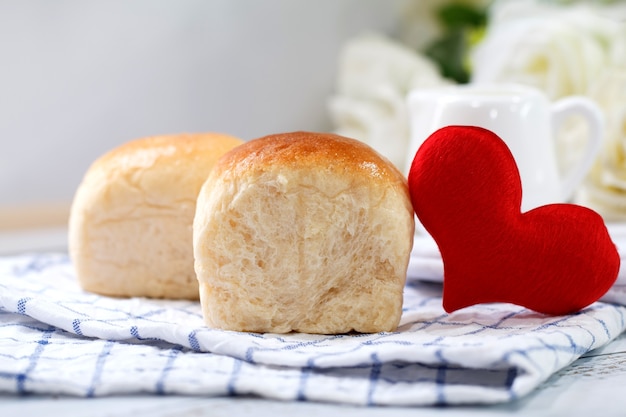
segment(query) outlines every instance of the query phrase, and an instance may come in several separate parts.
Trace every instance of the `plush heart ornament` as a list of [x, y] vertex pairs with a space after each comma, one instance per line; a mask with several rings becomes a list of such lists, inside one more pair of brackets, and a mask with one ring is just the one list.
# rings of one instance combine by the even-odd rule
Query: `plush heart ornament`
[[408, 178], [413, 206], [419, 219], [438, 244], [444, 265], [443, 307], [448, 313], [477, 303], [508, 302], [546, 314], [557, 315], [574, 313], [596, 301], [608, 291], [617, 278], [620, 262], [619, 254], [601, 217], [591, 209], [571, 204], [550, 204], [521, 213], [522, 186], [517, 166], [508, 147], [496, 134], [483, 128], [467, 126], [448, 126], [432, 134], [419, 149], [413, 161]]

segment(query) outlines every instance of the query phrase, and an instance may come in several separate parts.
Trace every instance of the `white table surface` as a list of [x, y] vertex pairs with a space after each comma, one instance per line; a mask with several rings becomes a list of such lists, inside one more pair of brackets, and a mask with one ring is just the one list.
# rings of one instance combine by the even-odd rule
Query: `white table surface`
[[[626, 333], [607, 346], [588, 353], [550, 378], [530, 395], [517, 401], [496, 406], [399, 408], [389, 407], [359, 407], [314, 403], [273, 401], [255, 398], [212, 398], [173, 396], [119, 396], [87, 399], [68, 397], [0, 395], [0, 417], [19, 416], [43, 416], [47, 417], [70, 416], [194, 417], [199, 416], [243, 416], [254, 415], [258, 417], [283, 415], [304, 416], [425, 416], [588, 416], [626, 416]], [[0, 256], [27, 251], [58, 251], [67, 249], [66, 231], [63, 227], [37, 230], [0, 232]]]

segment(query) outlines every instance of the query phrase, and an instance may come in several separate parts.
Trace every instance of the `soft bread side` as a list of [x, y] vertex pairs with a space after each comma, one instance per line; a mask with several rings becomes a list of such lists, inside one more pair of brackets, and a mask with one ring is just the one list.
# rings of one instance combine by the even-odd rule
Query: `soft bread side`
[[72, 205], [69, 226], [69, 250], [80, 284], [85, 290], [105, 295], [129, 297], [134, 296], [192, 299], [198, 299], [198, 285], [193, 267], [192, 226], [198, 192], [215, 163], [224, 153], [244, 142], [231, 136], [211, 133], [160, 136], [135, 140], [125, 144], [102, 156], [91, 165], [78, 188]]
[[363, 143], [336, 135], [297, 132], [270, 136], [251, 141], [232, 150], [220, 158], [199, 194], [194, 222], [194, 245], [195, 265], [204, 317], [208, 325], [228, 330], [283, 333], [293, 331], [325, 334], [391, 331], [397, 327], [401, 315], [403, 291], [414, 232], [414, 217], [405, 178], [391, 163]]

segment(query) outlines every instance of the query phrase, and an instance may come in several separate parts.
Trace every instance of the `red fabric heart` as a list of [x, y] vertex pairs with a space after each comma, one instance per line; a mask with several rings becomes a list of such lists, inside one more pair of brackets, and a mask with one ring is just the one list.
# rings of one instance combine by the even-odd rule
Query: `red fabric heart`
[[517, 166], [508, 147], [496, 134], [483, 128], [466, 126], [450, 126], [438, 130], [423, 143], [413, 160], [408, 179], [413, 206], [419, 219], [438, 244], [444, 264], [443, 308], [449, 313], [478, 303], [505, 302], [516, 304], [543, 313], [556, 315], [573, 313], [595, 302], [609, 290], [617, 278], [620, 262], [619, 255], [602, 219], [597, 213], [587, 208], [571, 204], [549, 204], [521, 214], [522, 186]]

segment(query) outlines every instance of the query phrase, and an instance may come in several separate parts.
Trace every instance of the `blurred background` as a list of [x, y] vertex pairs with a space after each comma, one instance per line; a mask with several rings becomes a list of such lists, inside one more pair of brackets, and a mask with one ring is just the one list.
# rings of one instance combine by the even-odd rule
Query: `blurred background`
[[[552, 100], [575, 93], [595, 99], [605, 112], [607, 127], [604, 150], [581, 193], [580, 201], [600, 211], [609, 220], [626, 220], [626, 1], [616, 0], [315, 0], [80, 0], [0, 0], [0, 230], [65, 226], [73, 194], [88, 166], [103, 153], [131, 139], [160, 134], [208, 131], [228, 133], [247, 140], [273, 133], [297, 130], [334, 131], [367, 142], [401, 168], [406, 156], [408, 129], [405, 98], [410, 89], [457, 83], [513, 81], [541, 87]], [[582, 128], [575, 123], [558, 140], [560, 163], [566, 168], [583, 146], [577, 139]]]
[[262, 0], [115, 0], [111, 1], [91, 0], [0, 0], [0, 217], [0, 223], [7, 227], [30, 222], [61, 222], [77, 186], [90, 163], [104, 152], [128, 140], [152, 135], [183, 132], [215, 131], [229, 133], [247, 140], [272, 133], [295, 130], [327, 131], [332, 129], [326, 103], [334, 88], [339, 52], [344, 41], [369, 29], [393, 35], [405, 0]]

